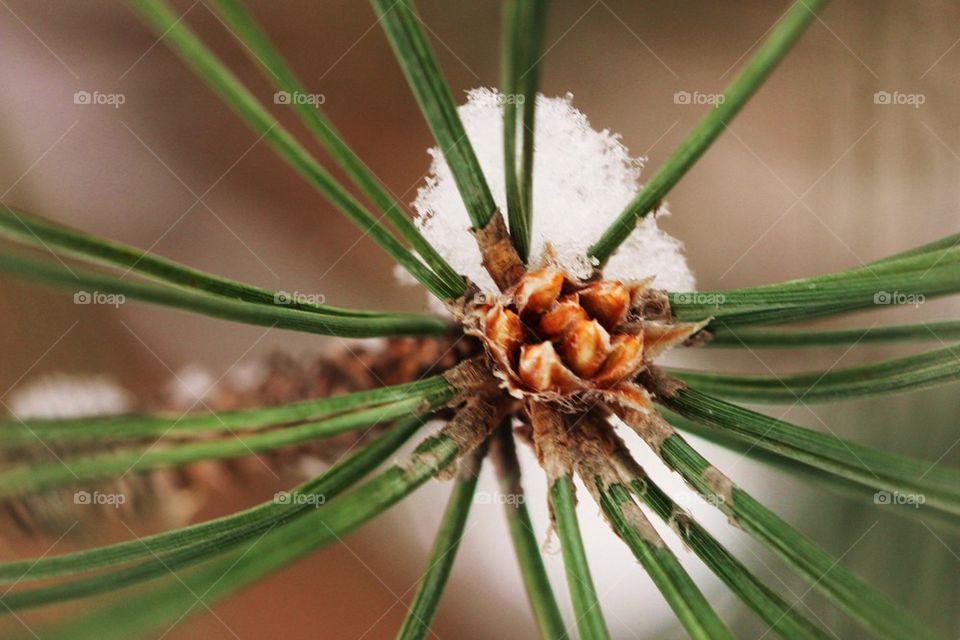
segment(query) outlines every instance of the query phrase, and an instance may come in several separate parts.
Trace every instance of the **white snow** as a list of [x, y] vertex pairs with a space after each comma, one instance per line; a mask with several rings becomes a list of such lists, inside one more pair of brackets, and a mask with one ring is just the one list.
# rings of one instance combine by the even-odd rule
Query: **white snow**
[[[548, 242], [553, 246], [561, 265], [574, 276], [587, 277], [592, 267], [586, 257], [587, 250], [637, 193], [643, 159], [631, 157], [618, 136], [605, 129], [600, 132], [592, 128], [586, 116], [572, 105], [572, 94], [557, 99], [538, 95], [534, 146], [532, 264], [536, 264]], [[428, 151], [433, 159], [430, 172], [413, 205], [416, 210], [416, 223], [428, 240], [454, 268], [491, 293], [496, 291], [493, 283], [481, 266], [479, 251], [469, 230], [469, 219], [446, 162], [437, 147]], [[684, 257], [681, 243], [658, 228], [655, 218], [647, 216], [607, 264], [605, 277], [626, 280], [655, 276], [655, 287], [684, 291], [694, 290], [694, 279]], [[506, 217], [502, 140], [502, 107], [497, 90], [481, 88], [468, 91], [468, 100], [458, 111], [495, 199]], [[668, 215], [662, 208], [658, 216]]]
[[127, 391], [108, 378], [97, 376], [74, 375], [57, 373], [47, 375], [31, 382], [11, 393], [8, 405], [10, 414], [21, 419], [59, 419], [80, 417], [116, 415], [130, 412], [134, 406], [133, 398]]

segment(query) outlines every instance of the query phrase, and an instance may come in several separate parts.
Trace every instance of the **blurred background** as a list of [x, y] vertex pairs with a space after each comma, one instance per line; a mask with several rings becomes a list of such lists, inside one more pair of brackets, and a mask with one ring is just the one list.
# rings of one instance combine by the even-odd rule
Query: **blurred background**
[[[333, 305], [413, 310], [425, 307], [421, 289], [396, 285], [390, 260], [299, 178], [117, 0], [3, 0], [0, 4], [0, 137], [0, 198], [6, 203], [216, 273], [278, 290], [319, 292]], [[756, 97], [669, 197], [673, 214], [661, 226], [683, 241], [701, 289], [730, 288], [849, 268], [958, 231], [960, 224], [960, 45], [960, 7], [955, 2], [854, 0], [831, 3]], [[675, 93], [720, 93], [757, 42], [783, 13], [787, 3], [682, 1], [556, 0], [550, 17], [542, 90], [549, 96], [570, 93], [595, 128], [619, 132], [630, 151], [657, 168], [709, 107], [676, 102]], [[0, 398], [49, 372], [106, 373], [134, 392], [152, 394], [186, 365], [199, 365], [216, 377], [235, 365], [280, 350], [295, 354], [339, 348], [317, 337], [241, 326], [132, 304], [119, 308], [75, 305], [68, 293], [36, 288], [5, 277], [0, 282]], [[419, 499], [223, 604], [172, 629], [169, 638], [387, 638], [395, 635], [422, 572], [448, 487], [435, 483]], [[325, 96], [325, 110], [360, 156], [403, 202], [411, 202], [429, 164], [430, 135], [368, 4], [353, 1], [249, 0], [250, 7], [310, 89]], [[923, 514], [910, 520], [867, 499], [849, 498], [718, 452], [730, 473], [869, 581], [954, 637], [960, 632], [955, 604], [960, 596], [960, 543], [956, 531]], [[477, 509], [433, 630], [441, 638], [527, 638], [535, 635], [497, 504]], [[956, 391], [949, 388], [832, 406], [773, 408], [773, 415], [875, 446], [945, 464], [959, 465]], [[417, 3], [458, 102], [468, 88], [499, 84], [499, 8], [496, 3], [421, 1]], [[683, 638], [643, 574], [597, 526], [587, 539], [611, 625], [619, 638]], [[683, 361], [730, 371], [770, 373], [848, 366], [908, 352], [904, 347], [792, 352], [712, 350]], [[861, 636], [779, 563], [734, 534], [730, 542], [762, 577], [843, 639]], [[193, 26], [262, 100], [271, 105], [273, 92], [203, 0], [176, 3]], [[849, 326], [956, 318], [955, 302], [934, 301], [833, 322]], [[215, 497], [201, 516], [210, 517], [268, 498], [280, 485], [266, 481]], [[763, 638], [766, 628], [713, 585], [710, 594], [741, 638]], [[77, 91], [124, 95], [120, 106], [74, 104]], [[548, 557], [558, 596], [567, 600], [558, 555]], [[326, 160], [284, 108], [277, 116]], [[887, 104], [876, 92], [915, 96], [911, 104]], [[527, 486], [542, 484], [537, 468], [527, 465]], [[594, 506], [581, 504], [582, 519], [599, 520]]]

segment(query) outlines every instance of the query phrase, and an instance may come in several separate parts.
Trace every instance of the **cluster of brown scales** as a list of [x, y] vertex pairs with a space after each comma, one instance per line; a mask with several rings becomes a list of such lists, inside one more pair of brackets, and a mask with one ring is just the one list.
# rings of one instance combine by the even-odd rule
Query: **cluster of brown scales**
[[[462, 428], [468, 414], [486, 423], [470, 428], [473, 444], [502, 422], [514, 425], [518, 433], [529, 437], [550, 480], [583, 466], [588, 455], [599, 454], [611, 460], [624, 452], [608, 418], [617, 414], [654, 445], [672, 431], [653, 406], [652, 397], [672, 392], [677, 382], [665, 378], [653, 364], [654, 359], [678, 344], [695, 344], [708, 337], [702, 323], [675, 322], [665, 293], [650, 286], [653, 279], [631, 282], [604, 279], [600, 270], [584, 281], [565, 272], [548, 250], [540, 263], [529, 269], [514, 251], [501, 216], [496, 214], [489, 225], [476, 233], [484, 265], [501, 291], [496, 295], [483, 294], [474, 287], [451, 308], [465, 335], [479, 338], [485, 353], [461, 364], [447, 375], [455, 386], [470, 387], [469, 400], [447, 430]], [[462, 375], [466, 367], [471, 369], [469, 377]]]

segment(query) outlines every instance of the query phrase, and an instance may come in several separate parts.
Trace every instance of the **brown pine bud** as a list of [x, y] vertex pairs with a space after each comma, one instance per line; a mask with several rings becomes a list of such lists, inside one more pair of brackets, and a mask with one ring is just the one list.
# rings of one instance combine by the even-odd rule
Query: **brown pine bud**
[[575, 294], [563, 298], [553, 309], [542, 316], [539, 325], [539, 330], [542, 335], [555, 339], [561, 337], [568, 328], [578, 321], [589, 319], [587, 313], [579, 303], [578, 298]]
[[595, 320], [580, 320], [567, 333], [563, 342], [563, 353], [565, 362], [573, 372], [583, 378], [590, 378], [596, 374], [606, 359], [610, 348], [610, 337], [606, 330]]
[[639, 335], [617, 334], [611, 340], [609, 355], [595, 381], [602, 386], [609, 386], [632, 378], [643, 368], [644, 352], [644, 344], [643, 337]]
[[501, 347], [509, 354], [514, 355], [519, 347], [523, 340], [523, 330], [520, 319], [513, 311], [504, 308], [502, 304], [498, 303], [488, 311], [486, 315], [485, 334], [493, 343]]
[[529, 312], [536, 313], [542, 313], [550, 309], [557, 300], [562, 289], [564, 278], [563, 273], [554, 267], [546, 267], [535, 271], [527, 273], [518, 284], [514, 293], [518, 309], [523, 313]]
[[573, 375], [562, 362], [556, 352], [551, 342], [546, 341], [539, 344], [531, 345], [524, 345], [521, 349], [518, 368], [518, 373], [521, 381], [531, 389], [538, 392], [552, 391], [561, 393], [570, 391], [578, 387]]
[[643, 331], [644, 343], [648, 358], [652, 360], [669, 349], [683, 342], [706, 325], [708, 321], [694, 323], [678, 323], [672, 324], [657, 322], [643, 322]]
[[618, 281], [599, 281], [591, 284], [579, 292], [581, 304], [593, 318], [597, 319], [605, 328], [612, 329], [622, 323], [626, 318], [630, 304], [630, 293], [624, 285]]
[[623, 406], [637, 410], [643, 413], [649, 413], [653, 411], [653, 405], [649, 393], [641, 386], [635, 383], [629, 382], [623, 382], [603, 391], [605, 394], [615, 400]]

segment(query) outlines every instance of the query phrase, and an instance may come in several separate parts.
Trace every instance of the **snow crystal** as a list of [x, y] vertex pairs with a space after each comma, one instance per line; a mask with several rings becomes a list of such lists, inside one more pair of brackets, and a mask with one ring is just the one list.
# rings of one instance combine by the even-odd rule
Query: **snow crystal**
[[53, 419], [122, 414], [133, 410], [133, 398], [127, 391], [108, 378], [97, 376], [89, 376], [62, 374], [50, 374], [20, 388], [11, 393], [8, 403], [11, 415], [24, 419]]
[[[585, 115], [572, 106], [572, 94], [559, 98], [537, 97], [533, 190], [533, 218], [531, 263], [536, 265], [547, 243], [553, 247], [561, 266], [575, 276], [586, 277], [592, 270], [585, 253], [637, 193], [643, 160], [631, 157], [617, 134], [593, 129]], [[441, 255], [459, 272], [474, 281], [481, 289], [493, 293], [497, 288], [483, 268], [474, 237], [468, 233], [470, 222], [449, 168], [437, 147], [428, 151], [433, 159], [430, 172], [413, 205], [417, 212], [416, 224]], [[626, 280], [656, 276], [654, 286], [672, 290], [693, 291], [695, 281], [683, 255], [681, 243], [659, 229], [653, 216], [646, 217], [606, 265], [605, 277]], [[506, 215], [502, 141], [502, 100], [496, 90], [481, 88], [468, 91], [468, 102], [457, 108], [497, 204]], [[657, 217], [668, 215], [662, 207]]]
[[217, 381], [205, 368], [196, 364], [188, 364], [175, 373], [174, 378], [165, 385], [165, 392], [174, 406], [190, 410], [209, 399], [211, 393], [216, 385]]

